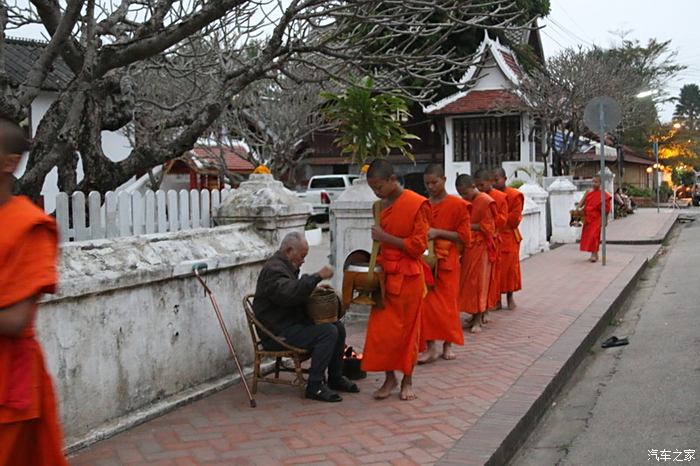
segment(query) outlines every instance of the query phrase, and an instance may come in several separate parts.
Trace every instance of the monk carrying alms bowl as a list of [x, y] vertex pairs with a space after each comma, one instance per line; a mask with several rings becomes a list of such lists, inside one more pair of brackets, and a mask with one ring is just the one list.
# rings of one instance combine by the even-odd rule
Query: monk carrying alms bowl
[[383, 269], [379, 266], [375, 266], [373, 273], [369, 273], [369, 265], [366, 263], [356, 263], [348, 265], [344, 271], [343, 286], [343, 307], [347, 308], [351, 303], [365, 305], [380, 305], [382, 301], [383, 291]]

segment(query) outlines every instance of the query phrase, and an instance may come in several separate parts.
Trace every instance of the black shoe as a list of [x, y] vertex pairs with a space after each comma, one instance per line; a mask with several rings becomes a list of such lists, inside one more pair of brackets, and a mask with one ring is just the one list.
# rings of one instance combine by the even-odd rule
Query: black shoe
[[360, 391], [358, 386], [354, 383], [344, 376], [341, 376], [336, 378], [330, 379], [328, 383], [328, 387], [336, 391], [350, 393], [359, 393]]
[[615, 336], [611, 336], [611, 337], [604, 341], [601, 345], [602, 348], [607, 348], [627, 345], [629, 342], [627, 338], [626, 337], [620, 338], [619, 338]]
[[338, 402], [342, 401], [342, 397], [335, 392], [330, 389], [324, 384], [309, 384], [306, 389], [306, 398], [315, 400], [319, 401], [330, 402]]

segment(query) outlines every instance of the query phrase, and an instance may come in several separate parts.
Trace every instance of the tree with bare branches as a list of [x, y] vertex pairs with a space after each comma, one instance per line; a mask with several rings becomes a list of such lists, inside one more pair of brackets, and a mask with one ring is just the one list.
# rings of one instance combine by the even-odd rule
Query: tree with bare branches
[[250, 148], [247, 160], [255, 165], [263, 164], [269, 167], [274, 177], [283, 180], [292, 187], [296, 180], [296, 169], [311, 152], [310, 141], [314, 132], [327, 130], [328, 126], [321, 114], [322, 100], [320, 96], [321, 91], [328, 87], [312, 81], [298, 83], [282, 76], [275, 80], [262, 80], [253, 84], [233, 98], [228, 108], [222, 115], [212, 132], [212, 139], [217, 142], [216, 146], [229, 147], [237, 145], [242, 141]]
[[616, 100], [621, 106], [622, 114], [619, 131], [627, 130], [649, 122], [649, 116], [656, 117], [654, 106], [636, 96], [641, 92], [655, 89], [657, 102], [665, 98], [663, 91], [665, 84], [684, 67], [677, 64], [669, 42], [659, 42], [653, 39], [646, 44], [623, 39], [621, 43], [609, 49], [592, 48], [566, 49], [548, 60], [542, 68], [532, 70], [516, 91], [523, 101], [523, 110], [531, 111], [539, 122], [530, 137], [541, 138], [544, 157], [551, 153], [551, 167], [554, 175], [565, 175], [570, 172], [572, 155], [579, 150], [579, 137], [592, 134], [584, 124], [584, 108], [593, 97], [608, 96]]
[[[104, 191], [118, 187], [133, 176], [181, 155], [215, 124], [234, 99], [254, 84], [283, 77], [293, 83], [335, 81], [350, 83], [354, 77], [366, 74], [369, 68], [382, 72], [381, 84], [417, 99], [427, 99], [432, 92], [431, 84], [449, 84], [452, 69], [466, 67], [472, 57], [454, 55], [441, 49], [439, 37], [474, 28], [507, 28], [524, 22], [514, 0], [291, 0], [283, 2], [275, 0], [122, 0], [116, 3], [103, 0], [33, 0], [0, 5], [0, 61], [2, 65], [5, 31], [31, 23], [43, 25], [49, 42], [23, 82], [10, 83], [4, 67], [0, 66], [0, 113], [21, 121], [52, 66], [61, 59], [70, 68], [73, 78], [60, 93], [38, 125], [25, 171], [16, 185], [21, 192], [37, 196], [47, 173], [57, 166], [61, 190]], [[102, 151], [101, 132], [121, 130], [131, 126], [134, 145], [127, 158], [114, 162]], [[79, 183], [76, 177], [77, 153], [86, 176]], [[263, 44], [254, 54], [248, 46], [255, 42]]]

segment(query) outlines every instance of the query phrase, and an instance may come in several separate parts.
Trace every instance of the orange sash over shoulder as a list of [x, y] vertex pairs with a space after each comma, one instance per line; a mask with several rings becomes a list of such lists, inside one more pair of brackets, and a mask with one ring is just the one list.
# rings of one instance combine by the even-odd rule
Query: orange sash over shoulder
[[508, 293], [520, 290], [522, 286], [520, 263], [520, 243], [522, 239], [519, 229], [519, 225], [522, 220], [522, 213], [524, 205], [524, 195], [518, 190], [507, 186], [504, 192], [506, 194], [508, 203], [508, 215], [506, 224], [501, 233], [500, 274], [500, 289], [501, 293]]
[[[434, 286], [429, 292], [423, 302], [421, 340], [425, 342], [439, 340], [454, 343], [460, 345], [464, 343], [463, 334], [459, 314], [458, 301], [461, 272], [460, 265], [460, 254], [461, 248], [455, 243], [447, 239], [439, 238], [435, 240], [435, 253], [438, 259], [437, 266], [437, 273]], [[462, 244], [468, 245], [471, 237], [470, 226], [470, 206], [465, 201], [458, 197], [450, 195], [438, 203], [432, 205], [431, 227], [457, 233]]]
[[486, 308], [493, 261], [498, 257], [494, 238], [496, 233], [495, 220], [497, 214], [495, 202], [491, 197], [484, 193], [479, 193], [472, 201], [472, 209], [471, 224], [479, 224], [479, 230], [472, 231], [470, 247], [465, 250], [462, 259], [462, 271], [459, 302], [460, 310], [465, 312], [472, 313], [484, 312]]
[[424, 263], [421, 258], [427, 246], [427, 235], [429, 227], [430, 207], [427, 199], [409, 190], [404, 190], [396, 201], [380, 213], [380, 225], [385, 232], [403, 239], [404, 250], [402, 250], [385, 243], [381, 244], [378, 260], [384, 271], [385, 277], [385, 297], [383, 309], [373, 308], [369, 319], [362, 365], [364, 371], [385, 371], [398, 370], [410, 375], [417, 357], [420, 340], [420, 309], [426, 287]]

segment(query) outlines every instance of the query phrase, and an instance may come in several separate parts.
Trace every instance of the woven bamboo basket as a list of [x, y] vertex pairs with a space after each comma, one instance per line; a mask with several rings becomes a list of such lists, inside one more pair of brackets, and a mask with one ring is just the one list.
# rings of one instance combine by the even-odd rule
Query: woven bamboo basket
[[332, 323], [338, 321], [339, 317], [341, 304], [338, 296], [334, 290], [330, 288], [316, 288], [309, 297], [307, 304], [307, 313], [315, 324]]

